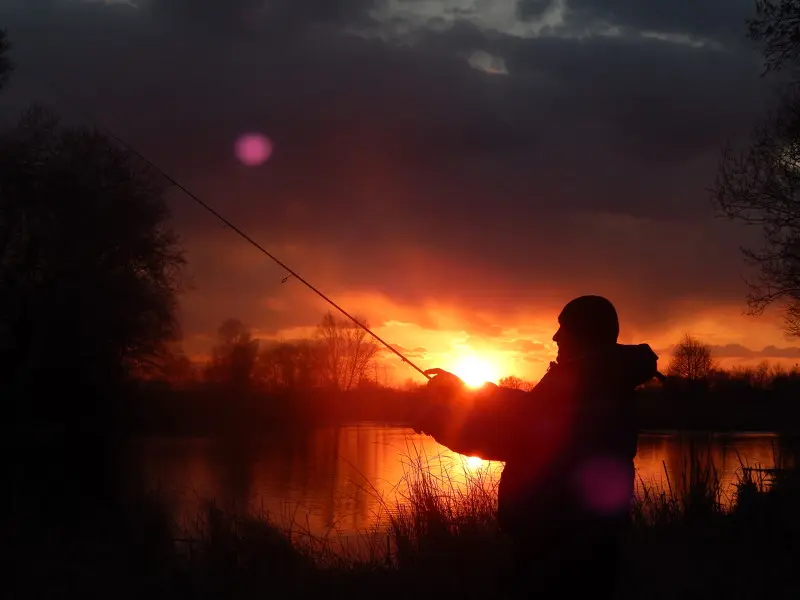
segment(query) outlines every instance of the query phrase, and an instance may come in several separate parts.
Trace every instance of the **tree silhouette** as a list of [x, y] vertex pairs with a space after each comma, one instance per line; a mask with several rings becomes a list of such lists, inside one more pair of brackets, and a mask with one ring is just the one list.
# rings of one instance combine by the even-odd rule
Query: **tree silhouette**
[[748, 21], [748, 38], [763, 45], [765, 61], [765, 72], [780, 71], [788, 67], [792, 71], [796, 70], [800, 57], [800, 36], [797, 31], [800, 26], [800, 0], [755, 0], [756, 16]]
[[498, 382], [498, 385], [505, 388], [528, 391], [533, 387], [531, 383], [517, 376], [512, 375], [501, 378]]
[[711, 348], [690, 335], [686, 334], [676, 347], [667, 371], [668, 375], [695, 382], [707, 379], [714, 369], [714, 363], [711, 352]]
[[[325, 385], [338, 390], [347, 391], [361, 384], [368, 375], [379, 348], [378, 344], [369, 338], [365, 330], [348, 320], [338, 319], [328, 312], [317, 327], [315, 338], [319, 344], [321, 353], [321, 373]], [[366, 321], [356, 316], [366, 327]]]
[[800, 41], [797, 31], [800, 24], [800, 0], [759, 0], [756, 5], [756, 17], [749, 21], [749, 38], [764, 45], [766, 72], [785, 70], [790, 73], [776, 107], [754, 130], [749, 148], [737, 151], [729, 143], [723, 150], [716, 181], [711, 189], [712, 200], [721, 215], [760, 228], [762, 233], [761, 248], [743, 248], [746, 261], [758, 269], [758, 276], [751, 280], [747, 299], [751, 314], [760, 314], [768, 305], [777, 304], [783, 308], [785, 330], [791, 335], [800, 336], [800, 201], [800, 89], [796, 86]]
[[320, 346], [309, 340], [301, 340], [296, 343], [279, 342], [263, 347], [258, 358], [256, 377], [260, 386], [270, 391], [305, 390], [315, 387], [320, 384]]
[[175, 344], [168, 347], [158, 362], [156, 368], [157, 375], [160, 375], [173, 389], [185, 389], [197, 384], [198, 377], [196, 366], [179, 345]]
[[11, 48], [11, 44], [5, 30], [0, 30], [0, 90], [7, 84], [9, 76], [13, 70], [13, 64], [8, 57], [8, 54]]
[[[169, 212], [163, 198], [163, 182], [137, 158], [94, 130], [63, 127], [55, 114], [36, 105], [24, 113], [15, 128], [0, 134], [0, 288], [0, 380], [21, 395], [63, 379], [72, 385], [88, 387], [96, 395], [124, 380], [133, 369], [163, 352], [165, 342], [178, 338], [179, 330], [175, 314], [184, 260], [175, 234], [168, 225]], [[65, 403], [52, 400], [49, 410]]]
[[218, 333], [219, 343], [212, 349], [212, 358], [206, 369], [206, 379], [225, 387], [230, 391], [241, 393], [252, 389], [256, 363], [259, 349], [259, 341], [253, 338], [251, 331], [244, 326], [238, 319], [231, 318], [226, 320], [219, 328]]
[[196, 364], [186, 355], [179, 341], [165, 343], [163, 350], [155, 357], [141, 360], [137, 368], [131, 371], [131, 377], [140, 382], [157, 382], [161, 384], [165, 384], [174, 389], [186, 389], [198, 383]]

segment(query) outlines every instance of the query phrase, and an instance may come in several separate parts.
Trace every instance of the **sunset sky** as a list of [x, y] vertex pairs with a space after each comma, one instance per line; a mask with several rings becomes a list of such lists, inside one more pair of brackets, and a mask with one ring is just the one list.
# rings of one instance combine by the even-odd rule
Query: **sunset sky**
[[[557, 310], [575, 294], [605, 294], [619, 307], [623, 342], [651, 344], [667, 360], [670, 348], [686, 331], [713, 345], [724, 366], [768, 360], [793, 365], [800, 359], [800, 341], [784, 338], [777, 315], [745, 316], [746, 272], [738, 247], [757, 240], [756, 233], [715, 218], [707, 194], [725, 140], [742, 141], [771, 103], [771, 81], [761, 78], [761, 56], [745, 36], [752, 0], [673, 0], [666, 2], [607, 0], [143, 0], [115, 1], [3, 0], [0, 21], [12, 39], [17, 72], [0, 98], [5, 118], [34, 99], [53, 106], [68, 118], [108, 126], [351, 312], [365, 315], [381, 336], [405, 349], [422, 367], [450, 367], [474, 354], [498, 372], [538, 379], [553, 356]], [[181, 301], [185, 346], [194, 357], [206, 354], [223, 319], [236, 316], [262, 337], [291, 339], [308, 335], [328, 307], [278, 267], [174, 189], [169, 195], [175, 226], [183, 238], [194, 288]], [[237, 139], [248, 132], [268, 136], [274, 148], [267, 162], [246, 166], [236, 156]], [[395, 359], [386, 361], [393, 381], [415, 376]]]

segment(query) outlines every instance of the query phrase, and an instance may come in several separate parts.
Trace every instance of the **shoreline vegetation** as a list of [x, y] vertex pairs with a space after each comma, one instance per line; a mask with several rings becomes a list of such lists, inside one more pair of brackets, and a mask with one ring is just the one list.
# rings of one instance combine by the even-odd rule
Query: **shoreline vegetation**
[[[174, 435], [208, 435], [229, 433], [258, 435], [288, 428], [299, 429], [324, 425], [339, 425], [358, 422], [373, 422], [402, 427], [411, 426], [415, 416], [426, 401], [423, 391], [386, 388], [359, 389], [345, 392], [320, 390], [273, 392], [239, 392], [212, 386], [198, 386], [192, 389], [175, 389], [147, 384], [138, 388], [121, 408], [120, 419], [124, 429], [134, 434]], [[800, 430], [800, 377], [784, 388], [742, 386], [738, 389], [716, 388], [685, 389], [679, 381], [673, 389], [657, 384], [647, 386], [637, 393], [637, 420], [640, 431], [715, 431], [720, 432], [753, 431], [796, 433]]]
[[[464, 474], [441, 470], [435, 459], [410, 454], [398, 500], [380, 497], [385, 530], [363, 532], [357, 551], [342, 551], [343, 542], [334, 531], [325, 536], [314, 536], [295, 524], [292, 528], [267, 514], [251, 513], [225, 514], [209, 499], [190, 529], [171, 522], [164, 498], [159, 492], [126, 501], [114, 511], [107, 506], [56, 534], [49, 526], [52, 514], [27, 522], [14, 517], [7, 543], [14, 544], [18, 586], [13, 598], [60, 597], [66, 595], [168, 598], [251, 598], [279, 593], [290, 598], [329, 596], [331, 592], [353, 598], [381, 597], [454, 598], [503, 597], [503, 570], [507, 564], [508, 542], [496, 523], [496, 481], [485, 472], [464, 470]], [[693, 455], [684, 474], [661, 489], [646, 485], [633, 504], [621, 575], [621, 598], [795, 597], [800, 590], [800, 574], [795, 567], [800, 557], [800, 521], [796, 508], [800, 499], [800, 471], [777, 455], [778, 470], [740, 469], [731, 503], [723, 502], [719, 479], [702, 456]], [[68, 521], [70, 514], [56, 515]]]
[[[220, 328], [218, 342], [206, 364], [193, 362], [184, 355], [179, 345], [167, 350], [157, 363], [131, 373], [126, 393], [120, 397], [119, 420], [129, 432], [168, 435], [198, 435], [231, 432], [238, 435], [267, 433], [276, 430], [369, 421], [409, 427], [425, 402], [423, 381], [409, 379], [402, 387], [392, 387], [380, 382], [382, 349], [358, 327], [329, 313], [324, 316], [312, 338], [288, 342], [270, 342], [259, 339], [237, 319], [228, 319]], [[639, 430], [791, 431], [800, 420], [800, 370], [763, 362], [755, 367], [719, 368], [708, 345], [686, 334], [673, 349], [671, 360], [666, 366], [667, 381], [652, 380], [638, 390], [636, 401]], [[498, 380], [501, 387], [529, 390], [535, 383], [512, 375]]]

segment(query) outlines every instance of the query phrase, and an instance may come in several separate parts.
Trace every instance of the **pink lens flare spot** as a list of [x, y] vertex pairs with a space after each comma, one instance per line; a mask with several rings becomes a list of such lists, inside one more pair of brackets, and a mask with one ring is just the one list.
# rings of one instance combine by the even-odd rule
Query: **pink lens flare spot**
[[628, 509], [632, 500], [633, 486], [633, 473], [632, 466], [622, 461], [606, 457], [593, 459], [584, 464], [578, 473], [578, 487], [585, 502], [589, 509], [599, 513], [609, 514]]
[[238, 137], [235, 143], [235, 154], [239, 161], [245, 165], [251, 167], [260, 165], [266, 162], [270, 157], [273, 151], [273, 144], [266, 136], [256, 133], [247, 133]]

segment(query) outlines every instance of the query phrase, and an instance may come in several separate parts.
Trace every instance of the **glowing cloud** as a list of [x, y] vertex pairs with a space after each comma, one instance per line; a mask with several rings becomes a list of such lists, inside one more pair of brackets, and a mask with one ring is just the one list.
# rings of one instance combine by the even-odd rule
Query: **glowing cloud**
[[500, 57], [494, 56], [482, 50], [477, 50], [471, 54], [467, 61], [470, 66], [475, 69], [491, 75], [509, 75], [504, 59]]

